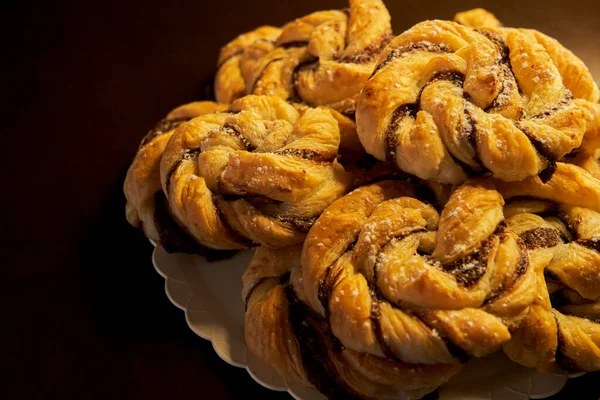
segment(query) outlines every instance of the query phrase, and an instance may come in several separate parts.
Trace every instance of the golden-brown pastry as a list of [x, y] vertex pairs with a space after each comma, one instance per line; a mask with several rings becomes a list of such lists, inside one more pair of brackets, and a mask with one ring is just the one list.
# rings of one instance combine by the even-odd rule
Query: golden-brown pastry
[[430, 392], [461, 370], [461, 364], [432, 365], [404, 363], [400, 361], [358, 352], [343, 346], [333, 337], [325, 319], [311, 311], [309, 307], [300, 300], [294, 288], [301, 281], [300, 260], [302, 245], [273, 250], [264, 246], [258, 248], [253, 259], [243, 277], [243, 298], [246, 303], [245, 324], [245, 336], [248, 349], [265, 362], [273, 367], [291, 384], [303, 386], [313, 385], [329, 398], [350, 399], [354, 398], [375, 399], [417, 399]]
[[156, 223], [156, 196], [160, 197], [162, 193], [160, 179], [160, 161], [166, 145], [175, 129], [183, 123], [197, 116], [225, 110], [227, 106], [208, 101], [200, 101], [183, 105], [174, 109], [152, 129], [146, 135], [141, 142], [134, 160], [128, 170], [124, 184], [124, 192], [127, 200], [126, 207], [126, 216], [129, 223], [134, 226], [141, 228], [146, 236], [153, 241], [164, 243], [168, 238], [161, 237], [162, 226]]
[[302, 262], [303, 296], [314, 310], [329, 320], [333, 334], [347, 347], [359, 352], [420, 364], [455, 364], [467, 356], [481, 357], [496, 351], [510, 339], [510, 330], [515, 329], [533, 301], [535, 277], [530, 267], [525, 249], [517, 236], [502, 228], [504, 200], [489, 181], [473, 180], [464, 184], [451, 195], [440, 216], [434, 208], [415, 198], [413, 192], [402, 183], [387, 181], [360, 188], [332, 204], [313, 226], [304, 244]]
[[485, 27], [490, 28], [494, 28], [501, 27], [502, 23], [491, 13], [484, 9], [480, 8], [476, 8], [464, 12], [460, 12], [455, 15], [454, 21], [463, 25], [473, 28], [481, 28]]
[[[249, 349], [293, 384], [313, 384], [330, 398], [420, 398], [458, 373], [469, 356], [481, 357], [502, 348], [516, 361], [546, 371], [596, 370], [600, 362], [598, 318], [600, 314], [600, 213], [579, 206], [592, 203], [600, 211], [600, 203], [586, 198], [592, 178], [578, 179], [571, 173], [588, 174], [579, 167], [562, 163], [548, 184], [553, 191], [544, 191], [540, 180], [516, 187], [500, 180], [471, 179], [451, 194], [440, 215], [433, 207], [414, 197], [418, 188], [403, 181], [384, 181], [357, 189], [332, 203], [312, 226], [301, 250], [299, 245], [283, 249], [259, 248], [243, 277], [243, 298], [246, 303], [245, 337]], [[529, 194], [562, 202], [566, 200], [570, 205], [523, 197]], [[507, 197], [519, 197], [505, 204], [501, 192], [510, 187]], [[569, 187], [562, 185], [571, 177], [576, 182]], [[582, 195], [573, 197], [577, 184]]]
[[518, 181], [537, 174], [545, 181], [551, 177], [557, 161], [581, 146], [587, 131], [595, 130], [600, 120], [594, 118], [586, 102], [598, 103], [598, 88], [585, 65], [579, 59], [553, 39], [534, 30], [501, 28], [495, 19], [480, 10], [473, 13], [459, 14], [456, 19], [470, 27], [453, 22], [435, 20], [419, 23], [393, 40], [379, 56], [374, 74], [365, 85], [358, 104], [356, 116], [359, 136], [367, 152], [381, 160], [393, 161], [401, 170], [427, 180], [431, 179], [446, 183], [461, 183], [471, 175], [490, 173], [495, 177], [507, 181]]
[[596, 211], [600, 211], [600, 179], [595, 178], [592, 174], [580, 167], [575, 165], [564, 163], [557, 163], [557, 168], [551, 179], [545, 183], [537, 176], [532, 176], [518, 182], [507, 182], [497, 179], [493, 180], [496, 188], [506, 199], [521, 196], [531, 196], [551, 200], [561, 204], [584, 207]]
[[600, 179], [600, 148], [594, 152], [590, 153], [581, 153], [571, 160], [572, 163], [579, 166], [589, 172], [593, 176], [597, 179]]
[[545, 202], [517, 200], [506, 205], [505, 215], [510, 216], [506, 221], [507, 228], [518, 234], [527, 247], [532, 265], [536, 273], [537, 287], [535, 300], [527, 315], [509, 343], [504, 345], [504, 351], [512, 359], [524, 365], [546, 372], [558, 373], [600, 370], [600, 213], [584, 208]]
[[333, 201], [347, 192], [353, 186], [353, 177], [336, 161], [340, 140], [339, 124], [327, 108], [305, 108], [299, 110], [278, 97], [249, 95], [233, 102], [227, 111], [200, 116], [180, 126], [174, 133], [165, 150], [160, 166], [161, 182], [174, 218], [201, 244], [214, 249], [238, 249], [260, 244], [275, 247], [282, 247], [302, 242], [308, 229], [321, 212]]
[[349, 10], [318, 11], [284, 25], [277, 39], [272, 40], [277, 33], [277, 28], [265, 27], [241, 36], [222, 49], [219, 70], [216, 79], [216, 97], [218, 101], [227, 102], [245, 94], [274, 95], [290, 101], [305, 103], [313, 106], [326, 105], [346, 114], [353, 114], [360, 90], [373, 71], [375, 58], [391, 38], [390, 15], [381, 0], [349, 0]]
[[242, 97], [246, 94], [246, 81], [244, 77], [244, 71], [251, 67], [250, 62], [257, 57], [257, 52], [265, 54], [275, 48], [275, 42], [281, 33], [281, 29], [270, 26], [262, 26], [252, 31], [240, 35], [223, 47], [220, 52], [217, 67], [217, 74], [215, 78], [215, 96], [218, 102], [229, 104], [236, 99]]

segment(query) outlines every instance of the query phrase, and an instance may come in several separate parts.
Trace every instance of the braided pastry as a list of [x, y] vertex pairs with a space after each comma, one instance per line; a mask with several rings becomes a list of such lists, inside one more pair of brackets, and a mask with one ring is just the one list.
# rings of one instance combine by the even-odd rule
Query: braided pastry
[[164, 152], [160, 168], [162, 186], [174, 218], [201, 244], [214, 249], [241, 249], [258, 243], [273, 247], [282, 247], [302, 242], [308, 229], [320, 213], [333, 201], [347, 192], [353, 186], [353, 178], [336, 160], [340, 139], [339, 125], [328, 109], [322, 108], [298, 110], [278, 97], [250, 95], [234, 101], [226, 112], [203, 115], [182, 125], [175, 131]]
[[363, 89], [356, 112], [358, 134], [366, 150], [378, 159], [392, 161], [402, 170], [422, 178], [448, 183], [461, 183], [470, 175], [490, 172], [497, 178], [507, 181], [518, 181], [538, 173], [544, 182], [552, 176], [557, 161], [581, 146], [586, 131], [592, 130], [597, 121], [592, 121], [586, 102], [598, 102], [599, 91], [585, 65], [555, 40], [533, 30], [502, 28], [479, 10], [478, 14], [457, 15], [457, 20], [470, 24], [483, 24], [484, 28], [476, 29], [453, 22], [435, 20], [419, 23], [393, 40], [379, 56], [375, 72]]
[[484, 181], [469, 181], [453, 193], [440, 216], [434, 208], [414, 198], [398, 182], [387, 181], [358, 189], [331, 205], [313, 226], [304, 245], [302, 262], [303, 290], [308, 304], [317, 312], [328, 319], [333, 333], [343, 345], [356, 351], [418, 364], [456, 364], [466, 356], [482, 357], [497, 350], [510, 339], [510, 330], [515, 329], [533, 301], [535, 277], [529, 266], [526, 250], [516, 235], [502, 228], [504, 200], [491, 183]]
[[259, 247], [243, 277], [243, 298], [246, 302], [245, 325], [245, 335], [248, 348], [262, 360], [273, 367], [291, 384], [303, 386], [313, 385], [329, 398], [350, 399], [358, 398], [375, 399], [417, 399], [434, 390], [462, 369], [460, 364], [429, 365], [423, 364], [415, 365], [360, 352], [344, 347], [333, 337], [326, 321], [320, 316], [311, 311], [299, 298], [294, 288], [298, 286], [302, 279], [299, 265], [302, 245], [279, 249]]
[[[212, 113], [226, 109], [226, 106], [206, 101], [194, 102], [180, 106], [173, 110], [152, 129], [148, 133], [140, 143], [137, 154], [128, 170], [124, 184], [124, 193], [127, 200], [126, 207], [126, 216], [129, 223], [134, 226], [142, 228], [146, 236], [150, 239], [163, 244], [166, 248], [170, 248], [166, 243], [174, 237], [166, 237], [164, 233], [165, 220], [157, 215], [157, 197], [161, 197], [162, 193], [160, 179], [160, 160], [167, 144], [175, 129], [183, 123], [197, 116]], [[163, 224], [157, 223], [157, 220], [162, 220]], [[173, 230], [169, 229], [171, 235]]]
[[526, 245], [537, 279], [537, 290], [534, 303], [510, 342], [504, 345], [504, 351], [512, 359], [526, 366], [547, 372], [571, 372], [600, 370], [600, 213], [585, 208], [554, 204], [548, 202], [518, 200], [507, 205], [505, 211], [507, 228], [517, 233]]
[[218, 60], [217, 71], [215, 79], [215, 96], [218, 102], [229, 104], [236, 99], [242, 97], [246, 94], [246, 82], [244, 78], [244, 71], [252, 67], [251, 62], [257, 57], [257, 53], [263, 55], [275, 48], [275, 42], [281, 33], [279, 28], [268, 26], [262, 26], [250, 32], [240, 35], [221, 49]]
[[359, 93], [374, 68], [374, 59], [391, 38], [390, 15], [381, 0], [349, 0], [350, 10], [319, 11], [293, 21], [283, 27], [278, 37], [273, 39], [278, 32], [277, 28], [265, 27], [241, 36], [223, 48], [219, 60], [219, 71], [216, 78], [216, 97], [218, 101], [228, 102], [246, 93], [250, 94], [279, 96], [283, 99], [315, 106], [326, 105], [347, 114], [353, 114]]
[[[563, 163], [549, 184], [554, 187], [550, 197], [562, 203], [560, 207], [549, 201], [523, 198], [529, 192], [525, 186], [512, 189], [508, 196], [522, 196], [506, 205], [500, 192], [513, 185], [499, 180], [471, 179], [452, 193], [440, 216], [431, 206], [415, 198], [416, 188], [408, 182], [384, 181], [360, 188], [332, 203], [313, 225], [305, 241], [299, 263], [300, 245], [282, 249], [259, 248], [243, 277], [243, 298], [246, 303], [245, 332], [248, 348], [293, 384], [314, 385], [330, 398], [419, 398], [457, 374], [468, 356], [482, 357], [501, 348], [517, 362], [546, 371], [598, 370], [600, 359], [598, 324], [600, 292], [600, 213], [563, 202], [586, 205], [585, 195], [572, 199], [573, 188], [558, 187], [577, 167]], [[586, 179], [577, 181], [582, 194], [591, 189]], [[549, 286], [556, 309], [552, 308], [544, 279], [544, 269]], [[561, 217], [538, 217], [556, 209]], [[536, 176], [532, 191], [544, 186]], [[545, 199], [550, 192], [539, 191], [536, 195]]]

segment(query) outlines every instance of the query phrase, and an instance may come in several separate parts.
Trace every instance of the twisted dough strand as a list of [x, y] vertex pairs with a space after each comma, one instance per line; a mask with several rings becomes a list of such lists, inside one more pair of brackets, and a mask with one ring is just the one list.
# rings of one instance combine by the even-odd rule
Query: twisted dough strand
[[431, 179], [446, 183], [460, 183], [470, 175], [491, 171], [496, 178], [515, 182], [538, 173], [544, 181], [550, 178], [556, 167], [556, 161], [580, 146], [590, 123], [590, 115], [579, 102], [571, 100], [574, 94], [584, 100], [597, 101], [598, 89], [585, 66], [576, 57], [550, 38], [531, 30], [500, 28], [473, 29], [448, 21], [426, 21], [415, 26], [393, 40], [380, 55], [374, 74], [365, 85], [357, 109], [357, 124], [359, 136], [367, 151], [378, 159], [392, 161], [402, 170], [424, 179]]
[[514, 215], [507, 220], [507, 227], [517, 232], [526, 244], [537, 278], [536, 297], [530, 310], [510, 342], [504, 345], [504, 351], [512, 359], [526, 366], [553, 373], [588, 371], [600, 370], [600, 213], [585, 208], [537, 202], [526, 204], [518, 200], [509, 205]]
[[256, 57], [256, 53], [250, 56], [250, 53], [260, 52], [264, 54], [274, 48], [274, 42], [281, 33], [279, 28], [268, 26], [262, 26], [250, 32], [240, 35], [221, 49], [218, 60], [217, 70], [217, 74], [215, 78], [215, 96], [217, 100], [222, 103], [229, 104], [238, 98], [243, 97], [246, 93], [246, 85], [243, 69], [251, 68], [251, 60]]
[[483, 181], [470, 181], [453, 193], [440, 218], [436, 210], [411, 196], [406, 187], [396, 182], [387, 181], [358, 189], [331, 205], [309, 232], [303, 249], [302, 270], [303, 279], [302, 292], [309, 305], [329, 321], [333, 333], [344, 346], [355, 351], [412, 363], [439, 365], [457, 363], [467, 355], [481, 357], [494, 352], [510, 339], [509, 330], [516, 328], [533, 300], [535, 279], [524, 248], [516, 235], [501, 228], [503, 199], [490, 183]]
[[211, 102], [203, 101], [201, 102], [194, 102], [180, 106], [173, 110], [151, 130], [147, 134], [141, 142], [136, 155], [128, 170], [124, 184], [124, 193], [127, 200], [126, 207], [126, 216], [129, 223], [134, 226], [142, 228], [147, 238], [166, 245], [167, 238], [161, 236], [161, 226], [157, 226], [156, 215], [156, 199], [157, 193], [161, 193], [160, 174], [160, 160], [167, 144], [175, 129], [183, 123], [197, 116], [212, 113], [226, 109], [226, 106]]
[[459, 364], [434, 365], [410, 364], [358, 352], [342, 346], [332, 337], [327, 322], [310, 311], [294, 288], [299, 286], [302, 279], [299, 266], [302, 246], [298, 245], [278, 250], [259, 246], [253, 259], [244, 274], [242, 297], [246, 304], [245, 323], [245, 338], [249, 350], [265, 362], [272, 366], [291, 384], [304, 386], [313, 385], [329, 398], [342, 398], [346, 399], [361, 398], [365, 399], [398, 398], [407, 400], [420, 398], [448, 380], [462, 368]]
[[213, 249], [236, 249], [258, 244], [280, 247], [302, 242], [307, 230], [324, 208], [351, 188], [353, 179], [336, 160], [340, 137], [339, 125], [328, 110], [322, 108], [297, 110], [279, 98], [267, 96], [247, 96], [235, 101], [226, 112], [211, 114], [195, 118], [177, 129], [166, 148], [161, 163], [161, 182], [175, 219], [200, 243]]
[[[270, 95], [315, 106], [326, 105], [347, 114], [353, 114], [360, 90], [373, 70], [375, 58], [391, 37], [390, 15], [381, 0], [349, 0], [350, 10], [319, 11], [290, 22], [281, 29], [277, 38], [273, 38], [277, 32], [274, 28], [262, 28], [236, 39], [222, 50], [219, 71], [216, 78], [216, 98], [220, 101], [231, 101], [245, 94]], [[233, 52], [237, 56], [229, 58]]]

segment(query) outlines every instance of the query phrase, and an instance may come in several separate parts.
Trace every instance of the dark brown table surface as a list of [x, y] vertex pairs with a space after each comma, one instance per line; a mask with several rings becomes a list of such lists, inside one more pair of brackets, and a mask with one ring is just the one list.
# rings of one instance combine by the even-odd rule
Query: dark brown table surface
[[[0, 258], [2, 264], [3, 324], [2, 381], [1, 398], [80, 399], [152, 399], [289, 398], [287, 394], [271, 392], [254, 383], [244, 370], [232, 367], [219, 359], [211, 345], [188, 330], [182, 312], [170, 304], [163, 291], [164, 280], [151, 268], [151, 245], [125, 221], [122, 182], [141, 136], [174, 105], [205, 97], [220, 46], [237, 34], [262, 24], [279, 24], [318, 9], [346, 7], [344, 0], [320, 0], [288, 1], [246, 0], [102, 2], [79, 1], [30, 3], [7, 0], [0, 2], [2, 50], [3, 126], [0, 164], [2, 219], [0, 231]], [[508, 25], [533, 27], [555, 36], [584, 59], [596, 76], [600, 78], [600, 3], [596, 1], [519, 1], [490, 1], [487, 7]], [[396, 34], [422, 19], [451, 18], [455, 12], [487, 2], [465, 1], [444, 2], [388, 0]], [[598, 399], [600, 391], [599, 372], [571, 380], [558, 399]]]

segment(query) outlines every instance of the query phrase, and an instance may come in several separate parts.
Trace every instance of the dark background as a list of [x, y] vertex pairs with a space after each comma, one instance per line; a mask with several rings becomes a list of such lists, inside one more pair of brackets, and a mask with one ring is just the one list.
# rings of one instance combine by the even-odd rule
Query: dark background
[[[3, 268], [2, 333], [6, 334], [1, 358], [2, 398], [170, 399], [263, 397], [283, 399], [288, 397], [260, 387], [241, 369], [234, 368], [219, 359], [209, 344], [187, 329], [183, 313], [170, 304], [163, 291], [164, 280], [151, 267], [151, 245], [124, 219], [123, 177], [141, 136], [173, 107], [205, 96], [220, 46], [238, 34], [262, 24], [278, 25], [318, 9], [346, 7], [344, 0], [277, 1], [255, 0], [239, 1], [49, 2], [39, 3], [0, 1], [0, 36], [2, 43], [2, 137], [0, 167], [1, 194], [0, 257]], [[596, 77], [600, 76], [600, 4], [596, 1], [538, 1], [490, 1], [488, 6], [506, 25], [534, 27], [551, 34], [576, 52], [589, 65]], [[486, 3], [467, 1], [448, 2], [387, 0], [396, 34], [422, 19], [451, 18], [455, 12]], [[572, 380], [558, 398], [598, 398], [600, 372]]]

